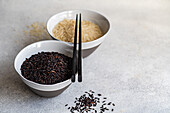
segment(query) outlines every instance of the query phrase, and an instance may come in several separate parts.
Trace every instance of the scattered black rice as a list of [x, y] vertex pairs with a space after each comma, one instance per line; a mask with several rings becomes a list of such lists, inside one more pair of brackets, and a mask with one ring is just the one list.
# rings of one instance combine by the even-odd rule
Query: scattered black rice
[[109, 102], [108, 105], [111, 105], [112, 102]]
[[105, 103], [105, 101], [102, 101], [102, 103]]
[[[105, 97], [102, 98], [101, 96], [102, 96], [101, 94], [97, 94], [97, 96], [95, 96], [95, 92], [91, 90], [88, 92], [86, 91], [85, 93], [78, 98], [76, 97], [74, 102], [75, 104], [75, 106], [73, 106], [67, 107], [70, 112], [73, 113], [104, 113], [106, 111], [112, 112], [114, 111], [113, 106], [115, 106], [115, 104], [111, 102], [107, 102], [107, 98]], [[66, 106], [69, 104], [64, 105]], [[105, 100], [102, 100], [103, 99]], [[98, 108], [100, 109], [97, 109]]]
[[103, 96], [100, 94], [98, 94], [98, 96]]
[[71, 58], [57, 52], [43, 52], [33, 55], [29, 58], [25, 60], [21, 66], [21, 72], [24, 77], [29, 80], [33, 81], [37, 83], [44, 84], [53, 84], [61, 82], [66, 80], [70, 78], [71, 78], [71, 64], [72, 60]]

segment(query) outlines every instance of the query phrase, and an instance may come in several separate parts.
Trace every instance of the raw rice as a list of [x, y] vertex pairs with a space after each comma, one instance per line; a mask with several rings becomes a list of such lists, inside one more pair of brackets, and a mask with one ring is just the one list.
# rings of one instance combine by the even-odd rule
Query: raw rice
[[[74, 42], [74, 33], [75, 27], [74, 29], [75, 24], [75, 20], [71, 19], [64, 19], [64, 20], [60, 22], [56, 25], [55, 26], [52, 31], [53, 32], [53, 36], [57, 39], [68, 42]], [[82, 42], [87, 42], [95, 40], [101, 37], [103, 34], [98, 25], [95, 24], [89, 21], [84, 20], [83, 22], [82, 20]]]

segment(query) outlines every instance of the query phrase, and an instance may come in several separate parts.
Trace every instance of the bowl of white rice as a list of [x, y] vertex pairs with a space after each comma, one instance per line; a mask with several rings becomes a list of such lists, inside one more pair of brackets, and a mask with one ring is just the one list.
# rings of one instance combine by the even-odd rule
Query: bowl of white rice
[[110, 30], [110, 23], [108, 19], [106, 17], [99, 13], [94, 11], [86, 10], [68, 10], [70, 11], [66, 11], [56, 14], [49, 18], [49, 19], [47, 23], [47, 30], [51, 37], [55, 40], [62, 41], [62, 42], [67, 44], [71, 46], [69, 47], [73, 47], [74, 40], [75, 22], [76, 14], [80, 14], [81, 12], [82, 18], [82, 45], [83, 57], [87, 57], [88, 56], [95, 51], [98, 46], [103, 42]]

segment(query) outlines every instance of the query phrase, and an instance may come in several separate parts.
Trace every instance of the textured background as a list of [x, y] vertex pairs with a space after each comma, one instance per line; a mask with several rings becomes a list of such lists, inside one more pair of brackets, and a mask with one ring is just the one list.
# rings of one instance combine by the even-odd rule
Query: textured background
[[[72, 104], [74, 100], [74, 97], [79, 96], [85, 91], [91, 89], [106, 96], [116, 104], [114, 113], [170, 113], [170, 0], [90, 0], [11, 0], [0, 0], [0, 112], [3, 113], [69, 113], [68, 110], [63, 106], [67, 103]], [[49, 39], [49, 37], [41, 38], [37, 38], [28, 36], [22, 31], [28, 30], [27, 25], [30, 25], [34, 22], [46, 22], [50, 16], [59, 12], [70, 9], [89, 9], [98, 11], [104, 14], [110, 19], [112, 28], [110, 33], [107, 38], [97, 50], [90, 56], [84, 60], [84, 64], [83, 83], [74, 83], [63, 93], [57, 97], [51, 98], [45, 98], [37, 96], [28, 89], [21, 80], [13, 68], [14, 59], [18, 52], [24, 47], [29, 44], [40, 40]]]

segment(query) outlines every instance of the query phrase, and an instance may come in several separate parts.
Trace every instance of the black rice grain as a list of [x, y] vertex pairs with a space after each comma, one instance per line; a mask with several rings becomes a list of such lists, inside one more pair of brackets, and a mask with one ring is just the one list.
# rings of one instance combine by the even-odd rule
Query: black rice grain
[[[104, 113], [106, 111], [112, 112], [113, 110], [113, 106], [109, 107], [110, 105], [114, 105], [113, 104], [112, 102], [107, 102], [106, 103], [107, 99], [106, 97], [101, 98], [103, 97], [97, 97], [95, 96], [95, 92], [91, 90], [90, 89], [88, 93], [86, 90], [85, 94], [81, 95], [78, 99], [76, 96], [74, 103], [75, 103], [75, 106], [69, 107], [67, 108], [71, 108], [70, 111], [72, 113]], [[97, 96], [102, 96], [101, 94], [97, 94]], [[103, 99], [105, 100], [100, 100]], [[102, 103], [99, 102], [101, 101]], [[112, 109], [109, 109], [110, 108]]]
[[53, 84], [61, 82], [66, 80], [70, 78], [71, 78], [71, 70], [72, 58], [66, 56], [57, 52], [42, 52], [31, 56], [30, 58], [26, 58], [26, 59], [21, 66], [21, 72], [23, 76], [27, 79], [31, 81], [33, 81], [37, 83], [44, 84]]

